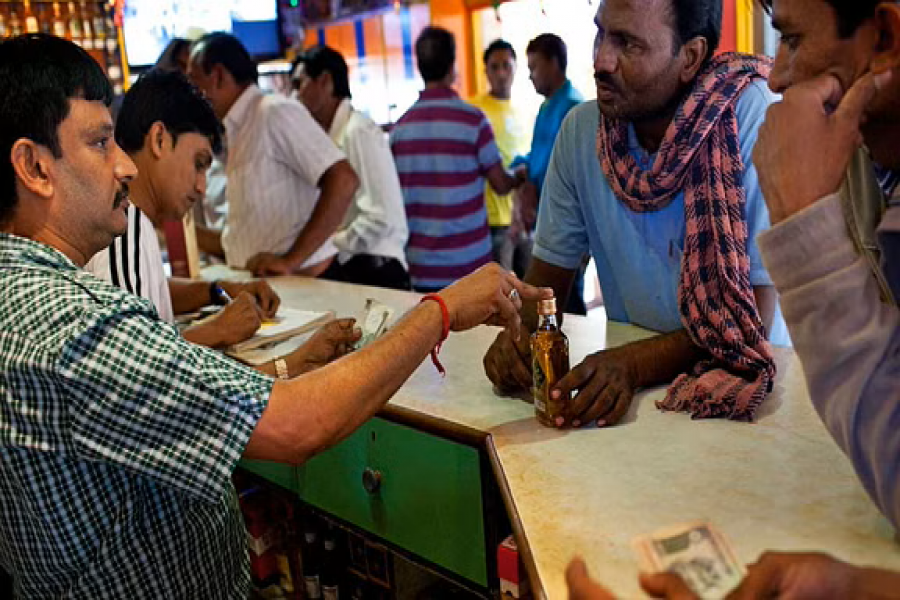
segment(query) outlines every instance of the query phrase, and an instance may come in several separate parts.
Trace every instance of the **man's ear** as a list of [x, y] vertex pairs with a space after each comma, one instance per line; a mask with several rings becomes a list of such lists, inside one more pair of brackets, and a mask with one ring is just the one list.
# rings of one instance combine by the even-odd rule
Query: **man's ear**
[[328, 71], [324, 71], [321, 75], [322, 80], [322, 84], [327, 92], [328, 92], [329, 96], [333, 96], [334, 92], [334, 82], [332, 74]]
[[157, 160], [160, 159], [168, 142], [169, 133], [165, 126], [161, 121], [156, 121], [151, 127], [145, 137], [144, 144], [145, 148], [149, 150], [152, 157]]
[[900, 66], [900, 6], [894, 3], [882, 2], [876, 8], [874, 20], [878, 36], [874, 54], [870, 63], [870, 70], [877, 74], [896, 69]]
[[55, 190], [52, 174], [53, 160], [50, 150], [27, 138], [21, 138], [13, 144], [11, 151], [10, 158], [16, 177], [24, 188], [34, 194], [43, 198], [50, 198]]
[[681, 72], [681, 81], [686, 84], [693, 81], [703, 66], [709, 51], [708, 39], [698, 36], [686, 42], [682, 47], [680, 51], [684, 60]]
[[211, 73], [213, 77], [213, 84], [216, 89], [221, 89], [228, 83], [228, 79], [232, 76], [222, 64], [216, 64], [212, 66]]

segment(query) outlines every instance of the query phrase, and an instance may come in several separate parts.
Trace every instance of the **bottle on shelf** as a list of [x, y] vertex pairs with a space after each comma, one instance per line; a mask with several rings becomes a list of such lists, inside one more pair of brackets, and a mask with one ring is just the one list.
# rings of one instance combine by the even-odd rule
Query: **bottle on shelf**
[[305, 528], [302, 549], [302, 567], [305, 591], [307, 600], [322, 600], [322, 591], [320, 575], [320, 553], [317, 533], [314, 527], [311, 523], [307, 523]]
[[81, 17], [76, 4], [73, 0], [68, 3], [68, 18], [70, 38], [73, 42], [83, 47], [84, 47], [83, 33]]
[[22, 2], [23, 8], [23, 13], [22, 17], [24, 22], [24, 28], [26, 33], [39, 33], [40, 29], [39, 22], [37, 16], [32, 9], [30, 0], [25, 0]]
[[48, 4], [40, 4], [39, 17], [38, 16], [41, 33], [52, 35], [53, 33], [53, 21], [52, 6]]
[[321, 573], [321, 582], [322, 596], [323, 600], [339, 600], [339, 595], [341, 564], [340, 557], [336, 545], [334, 529], [330, 529], [325, 535], [323, 539], [323, 553]]
[[79, 15], [81, 20], [82, 42], [83, 48], [89, 51], [95, 49], [95, 35], [94, 35], [91, 15], [86, 0], [81, 0], [79, 7]]
[[115, 23], [115, 8], [111, 5], [104, 5], [106, 34], [106, 48], [109, 53], [118, 52], [118, 32]]
[[52, 23], [52, 32], [55, 36], [67, 39], [71, 39], [71, 35], [67, 26], [66, 20], [62, 12], [62, 8], [59, 2], [54, 2], [52, 5], [53, 16]]
[[0, 4], [0, 39], [4, 39], [10, 37], [10, 33], [7, 13], [7, 9], [4, 4]]
[[544, 426], [555, 427], [556, 418], [564, 415], [569, 399], [564, 397], [553, 399], [551, 392], [555, 386], [569, 371], [569, 356], [568, 339], [558, 327], [556, 313], [556, 299], [541, 300], [538, 305], [539, 324], [537, 330], [532, 334], [531, 341], [533, 376], [533, 394], [536, 417]]
[[103, 8], [105, 8], [105, 3], [102, 7], [96, 2], [91, 2], [89, 6], [89, 10], [94, 38], [95, 49], [100, 50], [105, 50], [107, 34], [106, 33], [106, 21], [104, 15]]
[[19, 16], [17, 9], [13, 7], [10, 12], [9, 25], [9, 33], [10, 37], [15, 37], [21, 35], [23, 32], [22, 22]]

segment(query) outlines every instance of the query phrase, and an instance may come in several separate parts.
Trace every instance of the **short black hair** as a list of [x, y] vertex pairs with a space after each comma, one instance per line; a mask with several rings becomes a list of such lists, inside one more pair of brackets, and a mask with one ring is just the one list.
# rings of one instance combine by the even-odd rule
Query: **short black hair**
[[[874, 17], [876, 7], [885, 0], [823, 0], [834, 9], [837, 19], [838, 35], [845, 39], [853, 35], [865, 20]], [[773, 0], [759, 0], [766, 11], [770, 14], [773, 4]]]
[[708, 48], [707, 54], [704, 58], [704, 64], [713, 57], [721, 39], [722, 21], [722, 0], [671, 0], [671, 7], [675, 37], [675, 50], [679, 49], [692, 39], [696, 37], [706, 38]]
[[113, 101], [113, 91], [109, 81], [96, 61], [77, 45], [63, 39], [44, 34], [25, 34], [0, 43], [0, 151], [5, 157], [0, 167], [0, 223], [6, 223], [13, 215], [17, 204], [16, 177], [11, 160], [12, 147], [19, 140], [25, 138], [46, 147], [59, 159], [62, 155], [58, 132], [60, 126], [69, 114], [71, 98], [102, 102], [108, 107]]
[[325, 45], [317, 45], [299, 54], [292, 62], [291, 77], [300, 64], [304, 65], [306, 75], [312, 78], [316, 78], [326, 71], [331, 75], [334, 85], [333, 95], [337, 98], [351, 98], [347, 63], [341, 54], [335, 50]]
[[230, 73], [238, 85], [247, 85], [257, 83], [258, 79], [258, 68], [245, 47], [238, 38], [231, 34], [223, 32], [214, 32], [205, 35], [194, 43], [194, 48], [201, 48], [201, 65], [204, 73], [209, 74], [215, 65], [220, 64]]
[[180, 70], [177, 61], [178, 55], [182, 52], [190, 49], [191, 43], [189, 40], [177, 37], [171, 39], [164, 50], [156, 61], [154, 68], [169, 71]]
[[490, 58], [490, 57], [494, 52], [503, 51], [508, 51], [514, 60], [517, 60], [516, 52], [510, 43], [502, 39], [496, 39], [486, 49], [483, 56], [483, 60], [486, 65]]
[[146, 136], [155, 122], [162, 122], [176, 141], [179, 135], [186, 133], [195, 133], [203, 135], [209, 139], [214, 153], [220, 153], [222, 144], [222, 128], [211, 106], [195, 87], [180, 73], [154, 69], [144, 74], [126, 93], [116, 122], [115, 135], [116, 142], [126, 153], [135, 153], [143, 148]]
[[456, 44], [452, 33], [443, 28], [432, 26], [427, 26], [422, 31], [415, 43], [415, 50], [418, 69], [425, 83], [440, 81], [447, 77], [450, 73], [456, 60]]
[[556, 59], [562, 73], [565, 74], [567, 67], [567, 48], [565, 42], [557, 35], [549, 33], [545, 33], [538, 36], [531, 41], [528, 45], [526, 51], [529, 54], [537, 53], [549, 60]]

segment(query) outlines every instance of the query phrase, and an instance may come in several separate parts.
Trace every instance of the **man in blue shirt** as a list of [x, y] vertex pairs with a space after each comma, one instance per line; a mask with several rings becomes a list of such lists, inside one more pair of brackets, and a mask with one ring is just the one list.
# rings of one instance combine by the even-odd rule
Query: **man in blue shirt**
[[528, 182], [517, 190], [516, 214], [514, 214], [511, 235], [518, 238], [514, 268], [520, 275], [526, 271], [531, 257], [532, 237], [536, 222], [540, 194], [543, 187], [554, 144], [562, 123], [569, 111], [584, 101], [583, 97], [567, 78], [567, 48], [562, 39], [553, 34], [542, 34], [530, 42], [526, 49], [530, 76], [536, 92], [545, 97], [535, 122], [530, 152], [525, 156], [517, 157], [510, 166], [520, 176], [527, 177]]
[[[648, 11], [636, 0], [608, 0], [598, 9], [595, 60], [598, 100], [580, 105], [567, 117], [558, 136], [543, 190], [532, 263], [525, 281], [553, 286], [563, 307], [584, 254], [589, 251], [594, 258], [609, 318], [662, 332], [658, 337], [591, 355], [560, 382], [555, 392], [565, 395], [577, 390], [563, 425], [613, 425], [626, 414], [636, 389], [668, 383], [710, 358], [710, 348], [700, 346], [682, 302], [682, 254], [686, 251], [685, 186], [675, 191], [668, 203], [646, 211], [633, 211], [615, 191], [598, 156], [597, 142], [600, 117], [628, 125], [619, 156], [644, 176], [659, 167], [654, 161], [680, 137], [687, 97], [697, 106], [693, 87], [710, 62], [721, 32], [721, 2], [711, 0], [689, 3], [676, 0], [656, 0], [660, 11]], [[741, 280], [751, 301], [742, 303], [773, 343], [789, 344], [772, 284], [762, 264], [753, 238], [770, 224], [751, 158], [758, 128], [773, 97], [762, 79], [754, 79], [730, 106], [736, 120], [736, 143], [713, 149], [712, 154], [731, 154], [734, 163], [743, 165], [742, 177], [731, 183], [731, 192], [747, 199], [734, 227], [745, 232], [739, 250], [746, 279]], [[487, 375], [504, 392], [527, 390], [531, 384], [530, 350], [525, 336], [518, 343], [501, 334], [483, 359]], [[535, 306], [526, 306], [522, 318], [532, 330], [536, 325]], [[706, 258], [724, 252], [705, 242]], [[716, 198], [714, 211], [725, 207]]]

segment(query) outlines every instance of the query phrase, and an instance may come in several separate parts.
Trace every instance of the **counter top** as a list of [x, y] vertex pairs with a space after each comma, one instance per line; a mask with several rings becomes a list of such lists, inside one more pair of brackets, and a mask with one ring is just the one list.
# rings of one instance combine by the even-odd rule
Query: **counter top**
[[[546, 598], [567, 598], [563, 571], [574, 554], [583, 555], [592, 574], [621, 598], [643, 598], [637, 583], [638, 567], [629, 542], [636, 536], [681, 522], [704, 518], [715, 523], [731, 541], [740, 560], [750, 563], [766, 550], [827, 552], [851, 562], [900, 570], [900, 552], [892, 529], [864, 492], [850, 465], [821, 423], [809, 400], [799, 361], [790, 349], [776, 349], [778, 372], [775, 389], [762, 406], [756, 424], [714, 420], [695, 421], [685, 414], [663, 413], [654, 406], [664, 393], [662, 388], [639, 394], [623, 424], [608, 429], [552, 430], [535, 421], [533, 407], [520, 399], [496, 396], [482, 369], [482, 358], [497, 330], [484, 327], [450, 337], [440, 354], [448, 376], [443, 379], [426, 360], [391, 401], [393, 405], [489, 433], [494, 462], [528, 569]], [[415, 294], [301, 278], [270, 279], [286, 305], [311, 310], [335, 310], [339, 316], [361, 316], [365, 299], [370, 296], [396, 308], [399, 314], [418, 303]], [[652, 334], [636, 327], [606, 322], [605, 317], [566, 317], [563, 328], [569, 338], [573, 366], [590, 353]], [[206, 278], [223, 278], [235, 273], [218, 267], [205, 270]]]

